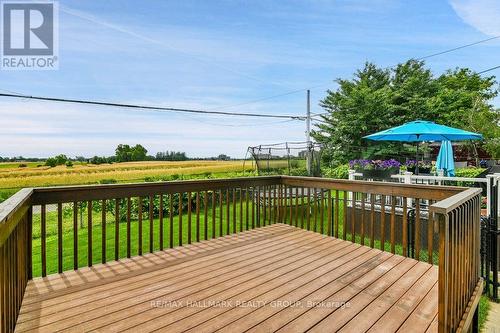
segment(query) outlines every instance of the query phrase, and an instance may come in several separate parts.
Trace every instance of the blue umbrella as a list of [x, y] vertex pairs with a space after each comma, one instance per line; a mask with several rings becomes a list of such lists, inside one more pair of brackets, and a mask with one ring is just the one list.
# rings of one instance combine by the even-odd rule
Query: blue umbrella
[[[418, 160], [418, 143], [424, 141], [446, 141], [469, 140], [477, 140], [482, 139], [482, 135], [475, 133], [434, 123], [435, 122], [418, 120], [410, 122], [366, 136], [364, 138], [377, 141], [392, 141], [413, 142], [417, 143], [416, 159]], [[415, 172], [418, 174], [418, 164]]]
[[453, 151], [451, 141], [447, 140], [446, 141], [442, 141], [440, 150], [438, 156], [437, 155], [436, 168], [439, 170], [444, 170], [446, 176], [451, 176], [452, 178], [455, 174], [454, 165]]
[[482, 139], [482, 135], [475, 133], [434, 123], [435, 122], [416, 120], [418, 121], [409, 122], [401, 125], [363, 137], [367, 139], [379, 141], [398, 141], [411, 142], [434, 141], [439, 141], [478, 140]]

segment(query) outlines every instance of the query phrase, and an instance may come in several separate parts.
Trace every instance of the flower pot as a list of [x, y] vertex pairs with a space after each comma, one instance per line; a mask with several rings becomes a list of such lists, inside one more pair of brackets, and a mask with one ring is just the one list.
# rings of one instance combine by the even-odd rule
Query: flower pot
[[[432, 167], [419, 167], [419, 174], [422, 174], [431, 173], [432, 169]], [[416, 167], [407, 167], [407, 171], [409, 172], [413, 172], [411, 173], [416, 174]]]
[[376, 179], [387, 179], [391, 177], [391, 175], [397, 174], [399, 169], [395, 168], [391, 168], [389, 169], [378, 169], [362, 170], [358, 171], [363, 174], [363, 178]]

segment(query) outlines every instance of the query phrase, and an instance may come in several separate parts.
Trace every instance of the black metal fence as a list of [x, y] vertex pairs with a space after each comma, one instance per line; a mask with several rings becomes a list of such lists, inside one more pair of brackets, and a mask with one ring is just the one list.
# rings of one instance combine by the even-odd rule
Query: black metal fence
[[498, 227], [498, 208], [498, 196], [499, 186], [498, 182], [493, 182], [491, 185], [491, 195], [489, 199], [491, 204], [490, 209], [489, 216], [481, 219], [481, 248], [480, 252], [481, 260], [481, 275], [485, 282], [485, 287], [483, 292], [495, 301], [499, 302], [498, 292], [499, 284], [498, 280], [499, 268], [499, 246], [498, 242], [500, 234]]

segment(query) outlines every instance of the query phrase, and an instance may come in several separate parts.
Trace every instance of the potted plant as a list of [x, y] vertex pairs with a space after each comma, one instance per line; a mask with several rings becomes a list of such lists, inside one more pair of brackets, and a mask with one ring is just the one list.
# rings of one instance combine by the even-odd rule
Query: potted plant
[[414, 175], [416, 172], [416, 167], [418, 164], [418, 169], [420, 174], [431, 173], [432, 169], [432, 162], [430, 161], [425, 161], [407, 160], [405, 164], [407, 171], [412, 172]]
[[430, 161], [419, 161], [418, 163], [419, 169], [419, 173], [422, 174], [430, 174], [432, 170], [432, 162]]
[[353, 160], [349, 162], [349, 166], [357, 172], [362, 173], [364, 178], [377, 179], [383, 179], [390, 178], [391, 175], [398, 173], [401, 164], [397, 161], [393, 159], [388, 160]]

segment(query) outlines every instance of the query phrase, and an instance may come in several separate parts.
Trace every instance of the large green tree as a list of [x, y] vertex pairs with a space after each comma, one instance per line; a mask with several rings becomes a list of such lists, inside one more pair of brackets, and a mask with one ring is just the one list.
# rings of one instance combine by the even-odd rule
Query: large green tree
[[141, 161], [147, 160], [147, 151], [142, 145], [138, 144], [132, 147], [127, 144], [119, 144], [115, 150], [116, 161], [118, 162]]
[[323, 156], [333, 164], [342, 163], [354, 158], [399, 157], [410, 153], [408, 146], [400, 143], [374, 142], [362, 139], [363, 136], [417, 119], [430, 120], [443, 124], [481, 132], [486, 138], [484, 145], [493, 155], [498, 149], [498, 112], [489, 104], [498, 92], [494, 77], [485, 78], [467, 69], [450, 70], [437, 77], [420, 61], [410, 60], [391, 69], [383, 69], [372, 63], [366, 63], [363, 69], [357, 70], [352, 79], [337, 79], [338, 87], [335, 91], [329, 90], [326, 97], [319, 103], [326, 113], [313, 132], [313, 137], [319, 142], [325, 143], [327, 148]]

